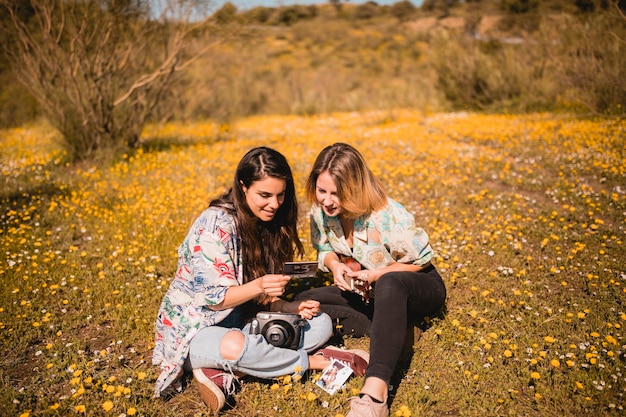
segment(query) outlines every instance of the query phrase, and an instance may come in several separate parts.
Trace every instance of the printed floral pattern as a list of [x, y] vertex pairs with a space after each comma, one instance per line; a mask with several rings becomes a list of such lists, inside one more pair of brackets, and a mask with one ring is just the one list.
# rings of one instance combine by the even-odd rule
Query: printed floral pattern
[[430, 261], [434, 254], [429, 242], [429, 237], [424, 230], [415, 226], [414, 217], [401, 204], [389, 198], [386, 207], [367, 216], [362, 216], [354, 220], [353, 248], [349, 247], [344, 235], [339, 217], [328, 217], [319, 206], [314, 205], [309, 213], [312, 243], [318, 254], [318, 259], [320, 270], [329, 271], [324, 265], [324, 260], [327, 254], [333, 252], [352, 257], [367, 269], [380, 269], [395, 262], [408, 263], [422, 265]]
[[228, 287], [242, 284], [242, 262], [238, 245], [234, 218], [221, 208], [211, 207], [203, 212], [194, 223], [178, 250], [179, 260], [177, 272], [164, 298], [158, 313], [156, 325], [156, 343], [153, 355], [153, 365], [160, 365], [162, 371], [156, 382], [155, 396], [159, 396], [171, 389], [180, 390], [180, 378], [184, 362], [188, 354], [190, 341], [200, 329], [214, 325], [229, 315], [232, 309], [214, 311], [208, 307], [222, 303]]

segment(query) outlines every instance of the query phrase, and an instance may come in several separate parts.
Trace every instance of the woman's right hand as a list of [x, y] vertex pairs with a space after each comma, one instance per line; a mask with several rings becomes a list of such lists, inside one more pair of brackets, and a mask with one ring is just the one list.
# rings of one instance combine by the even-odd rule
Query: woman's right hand
[[285, 288], [290, 279], [290, 276], [286, 275], [269, 274], [258, 278], [254, 281], [258, 286], [260, 291], [260, 295], [268, 297], [279, 297], [284, 294]]
[[333, 273], [334, 283], [337, 287], [344, 291], [350, 291], [351, 287], [345, 278], [347, 273], [352, 272], [352, 269], [347, 265], [343, 263], [338, 261], [331, 269], [332, 273]]

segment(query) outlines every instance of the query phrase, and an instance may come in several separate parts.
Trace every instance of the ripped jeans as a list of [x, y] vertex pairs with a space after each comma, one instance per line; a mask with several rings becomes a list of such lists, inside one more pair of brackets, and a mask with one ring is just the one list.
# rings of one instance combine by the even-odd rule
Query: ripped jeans
[[[309, 367], [308, 355], [323, 346], [332, 337], [332, 321], [327, 314], [321, 313], [306, 322], [299, 350], [276, 347], [267, 342], [261, 334], [250, 334], [250, 323], [243, 322], [236, 308], [225, 320], [216, 325], [201, 329], [191, 341], [189, 353], [185, 365], [186, 370], [198, 368], [207, 368], [222, 369], [232, 373], [236, 372], [264, 379], [271, 379], [286, 375], [303, 374]], [[223, 337], [230, 331], [240, 331], [245, 337], [244, 349], [237, 360], [228, 360], [223, 358], [220, 353], [220, 345]]]

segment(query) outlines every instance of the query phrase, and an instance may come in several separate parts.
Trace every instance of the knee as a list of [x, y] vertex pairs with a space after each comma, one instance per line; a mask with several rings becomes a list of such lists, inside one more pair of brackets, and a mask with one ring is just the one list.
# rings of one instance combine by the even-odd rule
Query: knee
[[394, 291], [400, 289], [400, 284], [399, 280], [395, 278], [393, 273], [386, 273], [379, 278], [376, 282], [376, 290], [377, 294], [382, 291]]
[[321, 338], [328, 340], [332, 336], [333, 330], [333, 323], [331, 317], [325, 313], [321, 313], [315, 318], [317, 322], [317, 326], [321, 329]]
[[243, 351], [245, 344], [245, 335], [239, 331], [233, 330], [225, 334], [222, 339], [220, 343], [220, 354], [224, 359], [233, 361], [239, 359]]
[[320, 313], [312, 319], [316, 321], [316, 324], [322, 328], [328, 328], [328, 327], [332, 328], [332, 319], [327, 313], [321, 312]]

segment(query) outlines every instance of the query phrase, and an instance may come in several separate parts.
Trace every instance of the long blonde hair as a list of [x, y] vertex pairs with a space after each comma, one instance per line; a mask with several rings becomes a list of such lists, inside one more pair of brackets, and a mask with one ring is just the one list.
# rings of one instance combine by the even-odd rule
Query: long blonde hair
[[316, 204], [316, 186], [318, 177], [324, 172], [328, 172], [337, 187], [337, 194], [340, 201], [344, 217], [349, 218], [356, 218], [380, 209], [387, 205], [387, 196], [381, 182], [376, 178], [368, 167], [362, 155], [353, 147], [345, 143], [335, 143], [322, 150], [316, 159], [306, 185], [306, 197], [310, 203]]

